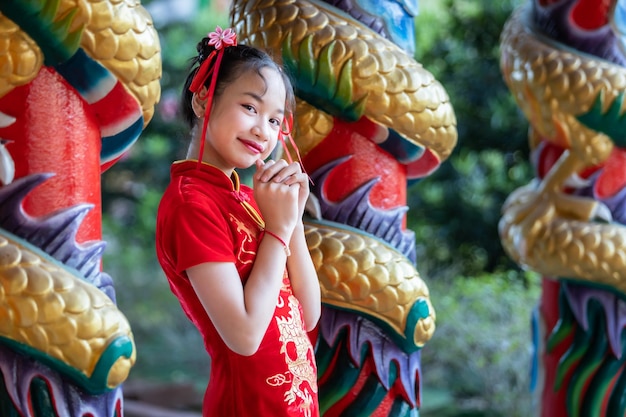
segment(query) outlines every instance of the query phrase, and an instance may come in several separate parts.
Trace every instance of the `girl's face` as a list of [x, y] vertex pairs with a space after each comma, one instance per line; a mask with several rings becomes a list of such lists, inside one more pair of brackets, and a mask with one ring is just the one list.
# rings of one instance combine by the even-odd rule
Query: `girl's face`
[[263, 160], [267, 158], [277, 144], [278, 137], [285, 114], [286, 91], [282, 76], [274, 69], [267, 67], [261, 70], [262, 78], [256, 72], [251, 70], [244, 73], [233, 83], [227, 86], [219, 97], [215, 98], [208, 125], [203, 160], [217, 167], [230, 176], [234, 168], [249, 168], [259, 159]]

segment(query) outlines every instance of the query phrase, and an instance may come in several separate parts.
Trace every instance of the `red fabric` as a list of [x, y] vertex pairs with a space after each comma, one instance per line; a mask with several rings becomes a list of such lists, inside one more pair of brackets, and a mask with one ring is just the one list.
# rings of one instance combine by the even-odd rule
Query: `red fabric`
[[260, 228], [241, 201], [247, 200], [258, 213], [250, 187], [240, 184], [236, 174], [230, 179], [215, 167], [206, 164], [198, 165], [196, 161], [183, 161], [172, 164], [171, 182], [164, 194], [157, 215], [156, 247], [158, 259], [167, 277], [173, 293], [177, 296], [184, 311], [202, 334], [207, 351], [211, 357], [211, 372], [203, 406], [203, 416], [273, 416], [300, 416], [319, 417], [317, 394], [317, 373], [313, 349], [302, 318], [302, 308], [292, 292], [286, 271], [274, 315], [257, 353], [248, 357], [236, 354], [225, 345], [207, 315], [185, 274], [187, 268], [205, 262], [234, 262], [244, 285], [249, 275], [257, 251]]

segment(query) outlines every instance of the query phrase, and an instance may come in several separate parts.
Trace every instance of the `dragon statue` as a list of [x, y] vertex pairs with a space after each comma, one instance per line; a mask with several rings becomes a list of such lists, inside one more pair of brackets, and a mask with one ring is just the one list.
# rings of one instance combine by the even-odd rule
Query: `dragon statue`
[[269, 50], [290, 72], [295, 80], [297, 100], [295, 137], [305, 168], [313, 180], [312, 200], [305, 223], [307, 241], [320, 281], [323, 309], [320, 325], [315, 333], [320, 409], [324, 416], [418, 416], [421, 401], [420, 351], [435, 331], [435, 312], [426, 286], [415, 267], [415, 234], [405, 226], [407, 185], [429, 175], [449, 156], [457, 141], [456, 118], [447, 93], [438, 81], [414, 59], [416, 0], [327, 0], [233, 0], [230, 19], [241, 41]]
[[101, 173], [123, 156], [150, 121], [160, 94], [161, 59], [159, 41], [150, 17], [137, 0], [1, 0], [0, 10], [0, 416], [5, 417], [42, 417], [121, 416], [123, 405], [121, 388], [137, 356], [130, 324], [116, 306], [112, 278], [102, 271], [101, 258], [105, 244], [101, 240]]
[[506, 201], [499, 227], [502, 244], [510, 257], [520, 265], [542, 275], [542, 295], [533, 317], [534, 361], [532, 369], [537, 415], [548, 417], [622, 416], [626, 414], [626, 334], [623, 330], [626, 322], [626, 119], [623, 115], [626, 86], [626, 0], [532, 0], [514, 13], [507, 22], [501, 37], [501, 68], [505, 81], [530, 124], [529, 140], [536, 177], [531, 183], [515, 191]]

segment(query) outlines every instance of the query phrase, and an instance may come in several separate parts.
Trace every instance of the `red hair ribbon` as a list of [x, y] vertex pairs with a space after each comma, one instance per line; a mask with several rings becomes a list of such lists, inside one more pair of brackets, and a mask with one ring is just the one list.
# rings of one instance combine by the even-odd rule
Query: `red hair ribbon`
[[[294, 114], [290, 113], [288, 119], [286, 118], [281, 126], [281, 129], [279, 133], [279, 140], [280, 140], [285, 154], [289, 163], [293, 163], [293, 160], [286, 144], [285, 138], [289, 139], [289, 142], [295, 151], [296, 155], [304, 173], [306, 174], [300, 153], [298, 148], [292, 136], [293, 124], [293, 115]], [[312, 179], [309, 176], [309, 180], [313, 186], [313, 183]], [[283, 129], [283, 125], [285, 126]]]
[[215, 51], [212, 52], [199, 67], [190, 85], [189, 90], [194, 93], [199, 94], [209, 77], [212, 76], [209, 88], [205, 96], [199, 96], [200, 99], [207, 99], [204, 121], [201, 136], [200, 147], [198, 159], [198, 168], [201, 164], [203, 155], [205, 141], [205, 137], [212, 105], [219, 68], [221, 63], [224, 52], [224, 48], [237, 45], [236, 36], [235, 32], [230, 28], [224, 30], [218, 25], [215, 31], [208, 34], [209, 39], [208, 44], [215, 46]]

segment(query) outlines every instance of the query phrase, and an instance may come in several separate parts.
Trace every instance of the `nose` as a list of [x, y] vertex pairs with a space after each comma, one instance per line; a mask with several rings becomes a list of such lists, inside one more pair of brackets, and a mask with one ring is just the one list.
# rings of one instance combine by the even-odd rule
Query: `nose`
[[262, 124], [261, 122], [256, 122], [253, 126], [251, 131], [255, 136], [264, 141], [267, 141], [269, 137], [268, 132], [269, 129]]

